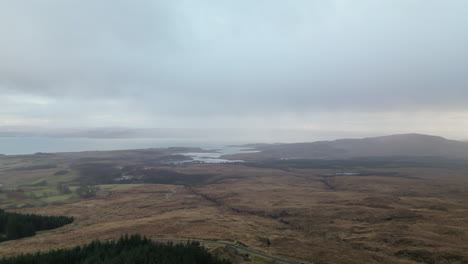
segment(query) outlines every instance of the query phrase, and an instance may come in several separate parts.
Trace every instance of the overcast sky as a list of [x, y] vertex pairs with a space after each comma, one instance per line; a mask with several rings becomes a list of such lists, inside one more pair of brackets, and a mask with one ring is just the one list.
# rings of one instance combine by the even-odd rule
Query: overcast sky
[[316, 131], [345, 131], [351, 135], [361, 135], [418, 132], [468, 139], [468, 1], [464, 0], [254, 0], [132, 0], [0, 0], [0, 126], [80, 127], [191, 128], [247, 128], [292, 129]]

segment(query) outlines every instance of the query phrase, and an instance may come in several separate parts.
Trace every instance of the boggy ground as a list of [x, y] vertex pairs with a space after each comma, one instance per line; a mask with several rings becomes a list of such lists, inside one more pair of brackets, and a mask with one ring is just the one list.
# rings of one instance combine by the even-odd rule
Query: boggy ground
[[306, 263], [468, 263], [468, 193], [465, 183], [453, 184], [465, 173], [459, 170], [439, 169], [437, 179], [425, 169], [374, 169], [366, 171], [366, 176], [324, 176], [336, 171], [313, 169], [296, 169], [284, 170], [268, 168], [255, 168], [237, 164], [201, 164], [172, 168], [179, 173], [202, 174], [207, 173], [220, 175], [220, 181], [206, 185], [192, 186], [153, 184], [132, 185], [127, 188], [117, 188], [94, 199], [77, 201], [73, 203], [35, 208], [24, 208], [16, 211], [27, 213], [65, 215], [77, 217], [74, 223], [55, 230], [41, 232], [37, 236], [14, 241], [8, 241], [0, 244], [0, 255], [4, 256], [83, 244], [94, 239], [114, 239], [122, 234], [139, 233], [148, 236], [162, 238], [193, 238], [239, 242], [267, 254]]

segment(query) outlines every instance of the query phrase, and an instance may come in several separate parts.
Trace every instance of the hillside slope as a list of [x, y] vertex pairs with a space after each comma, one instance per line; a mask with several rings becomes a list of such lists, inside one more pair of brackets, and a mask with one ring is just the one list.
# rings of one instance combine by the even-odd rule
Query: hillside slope
[[265, 158], [303, 158], [326, 159], [337, 159], [363, 157], [407, 156], [410, 157], [420, 157], [424, 156], [463, 159], [468, 159], [468, 143], [464, 142], [446, 139], [442, 137], [418, 134], [400, 134], [395, 135], [357, 139], [340, 139], [332, 141], [322, 141], [307, 143], [269, 144], [249, 145], [261, 151], [257, 153], [243, 154], [242, 157], [237, 156], [236, 158], [246, 159]]

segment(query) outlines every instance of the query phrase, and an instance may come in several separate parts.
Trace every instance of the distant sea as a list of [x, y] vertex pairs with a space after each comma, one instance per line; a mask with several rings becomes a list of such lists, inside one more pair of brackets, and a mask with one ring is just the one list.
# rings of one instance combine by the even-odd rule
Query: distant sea
[[149, 148], [184, 147], [199, 147], [205, 149], [222, 149], [229, 145], [245, 144], [249, 142], [228, 142], [208, 141], [205, 139], [187, 139], [133, 138], [60, 138], [38, 137], [0, 137], [0, 154], [12, 155], [23, 154], [31, 154], [39, 152], [51, 153], [58, 152], [72, 152], [85, 151], [108, 150], [142, 149]]

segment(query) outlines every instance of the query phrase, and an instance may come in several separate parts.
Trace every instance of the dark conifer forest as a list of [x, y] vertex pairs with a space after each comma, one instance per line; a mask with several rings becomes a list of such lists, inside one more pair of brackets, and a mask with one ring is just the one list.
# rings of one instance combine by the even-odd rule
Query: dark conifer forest
[[64, 216], [45, 216], [30, 214], [22, 214], [7, 212], [0, 209], [0, 241], [11, 240], [35, 235], [36, 231], [46, 230], [51, 229], [57, 228], [70, 223], [73, 222], [73, 218]]
[[61, 264], [65, 263], [70, 264], [86, 263], [101, 264], [130, 264], [134, 263], [143, 264], [231, 264], [226, 260], [218, 260], [197, 242], [191, 242], [184, 244], [168, 244], [158, 243], [139, 235], [134, 235], [130, 236], [125, 236], [116, 241], [108, 241], [106, 242], [94, 241], [84, 246], [67, 249], [56, 250], [45, 253], [28, 254], [0, 260], [0, 264]]

